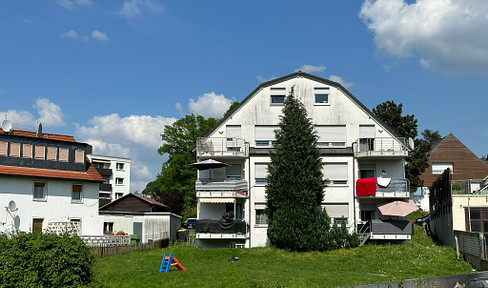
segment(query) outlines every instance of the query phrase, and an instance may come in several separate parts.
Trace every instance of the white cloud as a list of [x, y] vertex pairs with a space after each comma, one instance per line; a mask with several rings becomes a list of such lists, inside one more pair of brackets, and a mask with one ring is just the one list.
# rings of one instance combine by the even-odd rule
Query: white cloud
[[330, 75], [329, 78], [329, 80], [336, 82], [342, 85], [345, 89], [352, 87], [354, 84], [351, 82], [346, 82], [342, 77], [335, 75]]
[[326, 70], [326, 66], [320, 65], [322, 66], [307, 65], [303, 65], [302, 67], [296, 70], [297, 71], [301, 70], [302, 71], [308, 73], [318, 73], [322, 72]]
[[155, 117], [144, 115], [133, 115], [121, 118], [118, 114], [109, 114], [111, 115], [96, 116], [89, 120], [89, 122], [92, 126], [88, 127], [84, 126], [78, 128], [76, 133], [84, 138], [97, 139], [110, 143], [128, 143], [140, 145], [146, 148], [157, 150], [161, 144], [161, 137], [160, 135], [164, 130], [165, 125], [170, 125], [177, 119], [171, 118], [167, 118], [160, 116]]
[[28, 127], [35, 127], [35, 118], [33, 114], [27, 111], [9, 110], [7, 111], [1, 111], [0, 114], [2, 116], [2, 120], [3, 120], [3, 116], [7, 115], [7, 119], [11, 122], [14, 129], [16, 129]]
[[94, 3], [90, 0], [74, 0], [76, 1], [70, 0], [58, 0], [57, 3], [60, 6], [66, 9], [70, 10], [74, 9], [76, 5], [81, 6], [85, 6], [89, 7]]
[[177, 119], [158, 116], [156, 117], [144, 115], [133, 115], [126, 117], [121, 117], [117, 114], [109, 114], [111, 115], [96, 116], [89, 120], [89, 125], [83, 126], [77, 125], [76, 134], [78, 140], [88, 143], [93, 146], [93, 153], [105, 155], [131, 158], [131, 191], [142, 191], [145, 187], [146, 183], [155, 179], [155, 175], [160, 171], [163, 162], [163, 157], [158, 157], [157, 150], [162, 144], [161, 135], [166, 125], [170, 125]]
[[164, 11], [161, 5], [151, 0], [133, 0], [124, 2], [122, 6], [118, 12], [118, 14], [128, 19], [129, 20], [139, 18], [143, 16], [143, 13], [148, 12], [159, 14]]
[[45, 98], [39, 98], [34, 105], [34, 108], [36, 108], [40, 116], [41, 117], [36, 120], [46, 126], [65, 126], [65, 122], [63, 120], [64, 115], [61, 110], [60, 106], [56, 105]]
[[7, 119], [11, 121], [13, 125], [14, 129], [30, 129], [37, 126], [38, 123], [42, 123], [42, 125], [46, 127], [61, 126], [65, 126], [65, 123], [63, 119], [64, 116], [59, 106], [53, 103], [49, 100], [45, 98], [39, 98], [33, 106], [37, 111], [40, 117], [36, 118], [31, 112], [23, 110], [12, 110], [4, 111], [0, 112], [0, 115], [7, 115]]
[[103, 42], [108, 41], [109, 39], [107, 35], [106, 34], [106, 33], [101, 32], [97, 30], [94, 30], [92, 33], [92, 37]]
[[79, 36], [77, 32], [72, 29], [65, 33], [63, 33], [59, 36], [62, 38], [70, 38], [75, 39], [79, 38]]
[[488, 0], [459, 0], [455, 1], [437, 0], [418, 0], [414, 1], [394, 0], [366, 0], [363, 4], [359, 14], [369, 29], [375, 33], [375, 42], [378, 49], [394, 57], [419, 57], [420, 64], [425, 68], [454, 74], [467, 73], [477, 73], [488, 74], [488, 36], [486, 29], [488, 10]]
[[184, 111], [182, 104], [178, 102], [178, 103], [175, 104], [175, 107], [180, 115], [183, 115]]
[[206, 93], [198, 97], [196, 101], [194, 99], [190, 99], [188, 104], [190, 112], [207, 117], [211, 117], [218, 118], [222, 117], [228, 109], [232, 103], [232, 99], [228, 99], [222, 94], [218, 95], [214, 92], [209, 92], [211, 93]]

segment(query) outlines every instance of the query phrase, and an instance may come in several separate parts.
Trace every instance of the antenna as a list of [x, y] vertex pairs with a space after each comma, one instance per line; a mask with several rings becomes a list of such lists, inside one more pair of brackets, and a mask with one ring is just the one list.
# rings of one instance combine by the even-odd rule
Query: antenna
[[12, 128], [12, 124], [9, 120], [5, 119], [4, 121], [3, 119], [1, 126], [3, 130], [7, 133], [11, 132]]
[[42, 125], [40, 122], [38, 125], [37, 133], [37, 137], [42, 138]]
[[11, 211], [9, 212], [14, 212], [18, 210], [18, 207], [17, 209], [16, 204], [14, 200], [12, 200], [9, 202], [8, 209]]

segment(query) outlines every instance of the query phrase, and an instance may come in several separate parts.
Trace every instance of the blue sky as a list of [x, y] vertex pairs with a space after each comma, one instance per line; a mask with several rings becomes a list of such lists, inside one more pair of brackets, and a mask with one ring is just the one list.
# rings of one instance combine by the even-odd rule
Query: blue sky
[[444, 136], [451, 132], [478, 156], [487, 155], [488, 129], [484, 119], [488, 70], [488, 1], [478, 0], [274, 1], [171, 1], [139, 0], [127, 1], [57, 0], [35, 1], [0, 1], [0, 118], [7, 114], [15, 129], [35, 130], [37, 123], [42, 122], [45, 132], [73, 135], [80, 141], [93, 144], [95, 153], [133, 158], [132, 191], [142, 190], [147, 182], [154, 179], [166, 157], [157, 154], [164, 126], [189, 113], [219, 117], [233, 101], [240, 101], [262, 82], [291, 73], [299, 69], [341, 83], [370, 109], [387, 100], [403, 103], [405, 114], [414, 114], [419, 122], [419, 132], [426, 128], [439, 131]]

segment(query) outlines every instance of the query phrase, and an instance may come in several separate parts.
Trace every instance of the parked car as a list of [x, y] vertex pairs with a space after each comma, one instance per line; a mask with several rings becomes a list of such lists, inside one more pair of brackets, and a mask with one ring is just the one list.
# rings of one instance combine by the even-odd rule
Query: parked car
[[195, 228], [196, 220], [197, 222], [196, 218], [188, 218], [184, 224], [183, 225], [184, 228], [189, 229], [193, 229]]
[[482, 287], [480, 288], [488, 287], [488, 278], [484, 277], [480, 278], [475, 278], [470, 280], [465, 284], [465, 288], [475, 288]]
[[430, 214], [426, 214], [425, 216], [420, 217], [416, 219], [415, 223], [422, 226], [422, 225], [427, 224], [429, 223], [430, 219]]

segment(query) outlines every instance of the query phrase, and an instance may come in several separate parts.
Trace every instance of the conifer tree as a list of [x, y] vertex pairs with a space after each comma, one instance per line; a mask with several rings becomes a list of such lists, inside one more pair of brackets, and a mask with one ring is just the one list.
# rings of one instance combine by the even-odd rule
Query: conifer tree
[[317, 137], [312, 121], [308, 117], [304, 106], [293, 94], [293, 90], [285, 100], [279, 123], [279, 129], [275, 131], [276, 137], [275, 149], [270, 154], [271, 162], [268, 166], [268, 184], [266, 188], [268, 224], [268, 236], [272, 244], [280, 248], [297, 251], [318, 250], [326, 250], [319, 246], [326, 242], [327, 234], [330, 229], [330, 219], [325, 212], [320, 209], [324, 191], [324, 178], [322, 174], [322, 164], [319, 151], [316, 147]]

